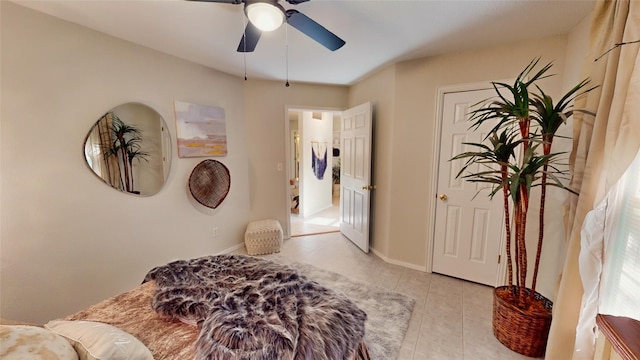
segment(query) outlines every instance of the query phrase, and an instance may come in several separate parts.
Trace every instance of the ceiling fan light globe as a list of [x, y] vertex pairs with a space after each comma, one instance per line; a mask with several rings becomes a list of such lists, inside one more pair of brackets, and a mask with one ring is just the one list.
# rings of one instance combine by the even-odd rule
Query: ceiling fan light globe
[[246, 9], [246, 14], [252, 24], [262, 31], [266, 31], [266, 32], [275, 30], [281, 26], [284, 21], [284, 12], [276, 6], [269, 3], [259, 2], [255, 3], [247, 4]]

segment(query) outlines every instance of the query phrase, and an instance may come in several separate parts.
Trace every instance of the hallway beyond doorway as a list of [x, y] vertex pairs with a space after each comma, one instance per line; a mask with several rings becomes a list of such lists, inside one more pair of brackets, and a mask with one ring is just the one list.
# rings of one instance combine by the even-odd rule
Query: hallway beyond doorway
[[339, 214], [339, 196], [334, 196], [332, 199], [333, 206], [316, 214], [306, 218], [304, 218], [297, 214], [291, 214], [291, 236], [293, 237], [316, 234], [339, 232], [339, 225], [340, 221]]

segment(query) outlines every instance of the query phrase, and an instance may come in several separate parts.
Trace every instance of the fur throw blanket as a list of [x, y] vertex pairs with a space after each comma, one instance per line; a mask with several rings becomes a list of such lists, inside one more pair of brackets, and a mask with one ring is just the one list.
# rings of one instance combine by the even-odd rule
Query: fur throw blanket
[[220, 255], [172, 262], [166, 265], [154, 268], [147, 274], [144, 281], [155, 280], [158, 288], [151, 305], [161, 315], [198, 326], [199, 334], [196, 344], [196, 359], [216, 359], [223, 360], [322, 359], [341, 360], [351, 358], [359, 344], [364, 339], [366, 314], [344, 295], [324, 287], [300, 274], [293, 268], [262, 259], [240, 255]]

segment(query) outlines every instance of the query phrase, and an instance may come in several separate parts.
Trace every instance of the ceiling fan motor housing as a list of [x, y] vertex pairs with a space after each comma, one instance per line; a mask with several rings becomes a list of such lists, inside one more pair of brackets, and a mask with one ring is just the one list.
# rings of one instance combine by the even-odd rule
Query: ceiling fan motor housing
[[[284, 22], [303, 33], [323, 46], [331, 51], [335, 51], [345, 45], [345, 41], [340, 38], [332, 32], [299, 11], [292, 9], [285, 10], [278, 2], [278, 0], [186, 0], [188, 1], [222, 3], [238, 5], [244, 2], [244, 13], [250, 20], [246, 25], [243, 35], [237, 50], [239, 52], [253, 52], [263, 31], [271, 31], [280, 27]], [[263, 7], [266, 12], [271, 12], [271, 19], [267, 21], [265, 27], [261, 25], [257, 18], [261, 16], [254, 17], [252, 6]], [[293, 6], [310, 0], [285, 0]]]
[[280, 27], [285, 20], [285, 12], [283, 7], [275, 1], [269, 0], [245, 0], [244, 13], [252, 24], [262, 31], [273, 31]]

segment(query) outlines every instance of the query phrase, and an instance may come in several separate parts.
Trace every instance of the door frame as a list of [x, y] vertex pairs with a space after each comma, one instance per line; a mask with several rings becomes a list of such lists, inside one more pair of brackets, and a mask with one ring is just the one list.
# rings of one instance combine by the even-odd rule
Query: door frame
[[291, 145], [289, 140], [290, 136], [290, 125], [289, 112], [292, 111], [330, 112], [335, 113], [342, 113], [345, 109], [329, 107], [313, 106], [307, 106], [285, 105], [284, 110], [285, 115], [284, 117], [285, 159], [284, 168], [285, 178], [282, 180], [285, 187], [285, 194], [284, 201], [285, 199], [286, 219], [283, 228], [283, 239], [291, 239], [291, 206], [290, 202], [291, 196], [291, 188], [288, 181], [291, 179], [291, 160], [290, 156], [291, 150]]
[[[432, 163], [432, 170], [431, 183], [429, 188], [428, 209], [428, 218], [430, 223], [429, 230], [429, 235], [427, 243], [426, 266], [427, 272], [431, 273], [433, 270], [433, 263], [436, 223], [436, 206], [438, 178], [440, 169], [439, 167], [440, 159], [440, 148], [442, 133], [442, 122], [444, 97], [448, 93], [492, 89], [491, 81], [485, 81], [481, 82], [467, 83], [453, 85], [441, 86], [436, 89], [434, 132], [436, 136], [434, 140], [432, 149], [435, 159]], [[503, 260], [498, 265], [498, 272], [496, 275], [496, 284], [501, 284], [506, 282], [506, 260], [505, 253], [504, 238], [501, 237], [499, 254]], [[509, 80], [496, 80], [496, 81], [508, 83], [513, 82], [513, 79]]]

